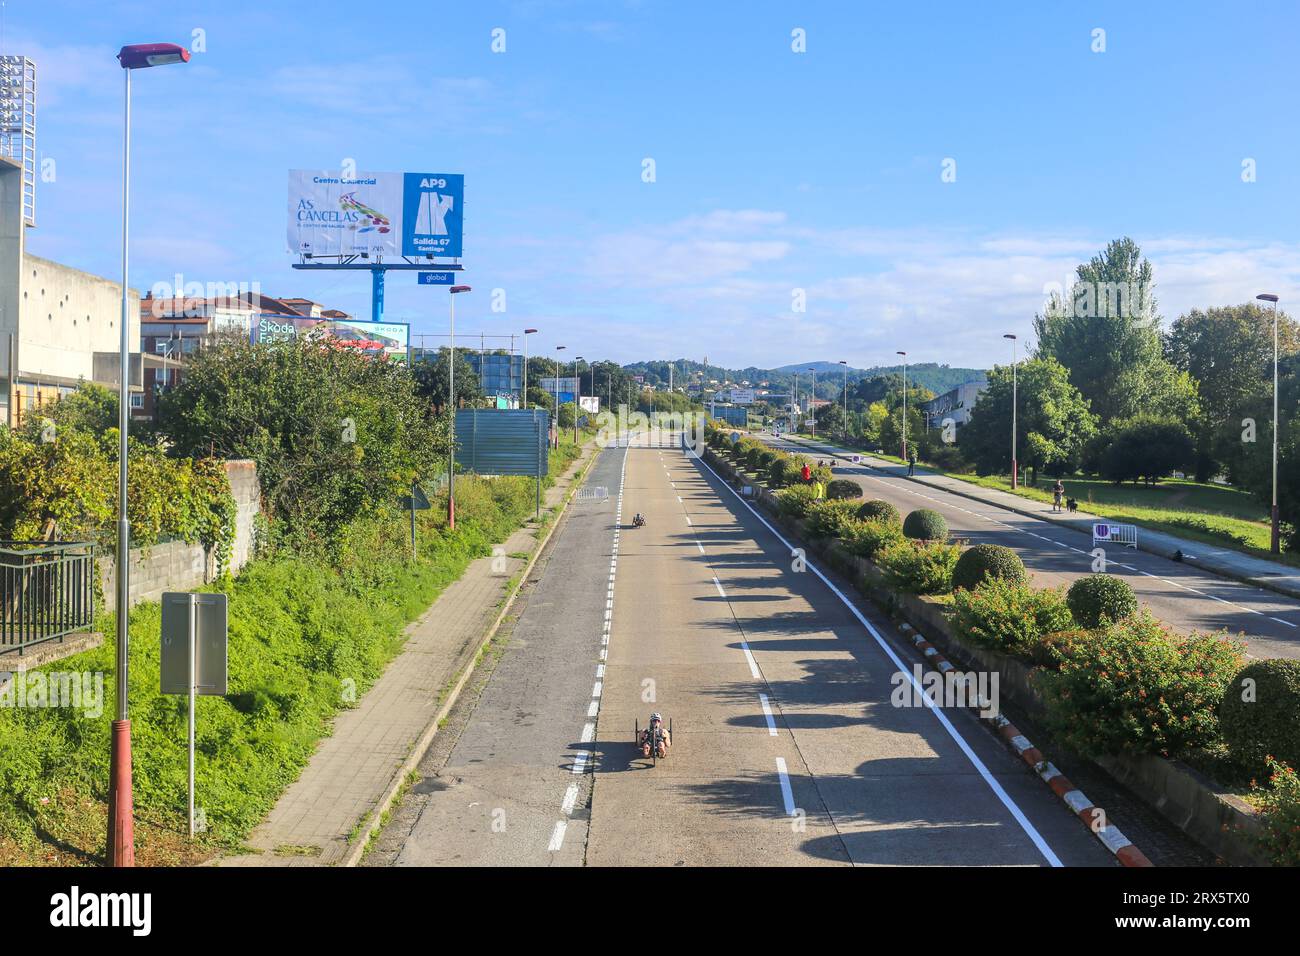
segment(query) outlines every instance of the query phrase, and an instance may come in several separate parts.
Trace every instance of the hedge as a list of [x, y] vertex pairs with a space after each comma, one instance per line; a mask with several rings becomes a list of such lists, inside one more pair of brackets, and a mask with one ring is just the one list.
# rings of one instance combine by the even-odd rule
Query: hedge
[[826, 489], [827, 497], [831, 499], [855, 499], [863, 497], [863, 489], [858, 483], [848, 479], [834, 479], [829, 482]]
[[1177, 636], [1146, 613], [1082, 634], [1080, 639], [1061, 646], [1060, 669], [1034, 671], [1045, 704], [1047, 729], [1058, 734], [1061, 742], [1090, 757], [1119, 753], [1151, 753], [1177, 757], [1213, 744], [1219, 738], [1219, 709], [1227, 686], [1242, 664], [1242, 644], [1213, 635]]
[[[1035, 590], [1021, 582], [999, 577], [991, 577], [973, 589], [955, 589], [953, 602], [952, 625], [957, 633], [976, 642], [1017, 656], [1033, 658], [1041, 655], [1044, 638], [1050, 634], [1071, 628], [1073, 622], [1061, 591], [1052, 589]], [[960, 559], [954, 574], [954, 582], [961, 567]]]

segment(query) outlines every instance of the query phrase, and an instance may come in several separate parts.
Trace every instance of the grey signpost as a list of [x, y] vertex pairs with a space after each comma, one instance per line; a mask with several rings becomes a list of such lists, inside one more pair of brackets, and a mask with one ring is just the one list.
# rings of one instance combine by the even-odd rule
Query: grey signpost
[[195, 763], [196, 699], [198, 695], [224, 696], [227, 692], [228, 624], [227, 596], [223, 594], [169, 592], [162, 595], [161, 653], [160, 668], [162, 693], [189, 695], [188, 753], [189, 763], [188, 822], [191, 839], [195, 834]]
[[416, 529], [416, 510], [429, 510], [431, 505], [425, 493], [418, 483], [413, 482], [410, 495], [404, 500], [404, 506], [409, 509], [410, 515], [411, 554], [413, 561], [417, 556]]

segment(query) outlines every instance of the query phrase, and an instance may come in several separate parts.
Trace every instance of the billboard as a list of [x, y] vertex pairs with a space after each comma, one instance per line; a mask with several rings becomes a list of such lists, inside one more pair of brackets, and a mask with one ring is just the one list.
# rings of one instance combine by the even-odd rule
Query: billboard
[[462, 256], [463, 174], [381, 172], [344, 174], [331, 170], [289, 170], [287, 240], [291, 252], [317, 257], [367, 254], [371, 256], [432, 256], [458, 258]]
[[597, 415], [600, 411], [600, 400], [599, 396], [581, 396], [579, 402], [579, 407], [584, 411]]
[[268, 343], [303, 339], [307, 341], [327, 343], [338, 348], [357, 351], [370, 356], [385, 355], [394, 360], [407, 361], [409, 344], [409, 324], [403, 323], [375, 322], [347, 319], [299, 317], [274, 314], [259, 314], [251, 327], [251, 341]]
[[749, 405], [755, 403], [755, 391], [751, 388], [732, 388], [730, 391], [730, 402], [739, 405]]
[[455, 435], [457, 447], [457, 462], [465, 471], [483, 475], [518, 475], [541, 477], [547, 475], [549, 466], [548, 447], [550, 417], [547, 412], [536, 410], [501, 410], [463, 409], [457, 411], [455, 417]]

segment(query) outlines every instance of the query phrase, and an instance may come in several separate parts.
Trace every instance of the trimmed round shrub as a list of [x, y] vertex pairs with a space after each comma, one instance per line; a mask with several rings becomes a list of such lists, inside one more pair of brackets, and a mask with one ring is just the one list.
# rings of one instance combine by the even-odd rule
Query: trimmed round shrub
[[967, 549], [958, 561], [953, 574], [953, 589], [973, 590], [986, 580], [992, 578], [1002, 579], [1015, 584], [1024, 584], [1027, 580], [1027, 574], [1022, 561], [1016, 553], [1007, 547], [993, 544], [979, 544]]
[[866, 521], [878, 520], [901, 527], [902, 517], [897, 507], [887, 501], [879, 499], [874, 499], [864, 502], [858, 509], [858, 517]]
[[1268, 756], [1295, 768], [1300, 766], [1300, 659], [1266, 659], [1252, 662], [1240, 671], [1229, 684], [1224, 694], [1219, 711], [1222, 735], [1231, 752], [1256, 772], [1264, 769]]
[[903, 523], [903, 532], [906, 537], [916, 540], [945, 542], [948, 536], [948, 527], [946, 521], [941, 514], [930, 509], [919, 509], [909, 513]]
[[1077, 580], [1070, 586], [1067, 595], [1067, 603], [1076, 623], [1083, 628], [1097, 628], [1108, 622], [1119, 622], [1137, 613], [1138, 605], [1135, 593], [1126, 580], [1110, 574], [1094, 574]]
[[826, 494], [829, 499], [854, 499], [863, 497], [863, 489], [858, 483], [848, 479], [834, 479], [827, 484]]

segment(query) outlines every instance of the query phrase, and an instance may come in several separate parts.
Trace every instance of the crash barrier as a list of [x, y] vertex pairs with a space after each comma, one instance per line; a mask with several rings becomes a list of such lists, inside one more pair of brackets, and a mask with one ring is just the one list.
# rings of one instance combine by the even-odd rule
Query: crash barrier
[[1137, 549], [1137, 529], [1135, 525], [1117, 524], [1106, 522], [1094, 522], [1092, 540], [1094, 545], [1103, 544], [1116, 544]]

